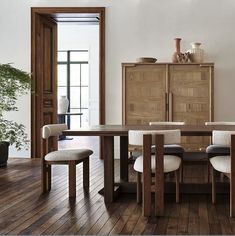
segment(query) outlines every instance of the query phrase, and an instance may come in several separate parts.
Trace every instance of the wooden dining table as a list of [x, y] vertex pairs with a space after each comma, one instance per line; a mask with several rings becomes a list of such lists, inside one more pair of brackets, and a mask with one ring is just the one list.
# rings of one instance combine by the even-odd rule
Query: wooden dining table
[[[110, 203], [114, 201], [115, 190], [120, 192], [120, 187], [123, 187], [123, 190], [129, 184], [128, 179], [128, 130], [160, 130], [181, 129], [181, 136], [212, 136], [212, 130], [230, 130], [235, 131], [235, 126], [231, 125], [178, 125], [155, 125], [151, 126], [147, 125], [98, 125], [85, 128], [81, 128], [76, 130], [69, 130], [63, 131], [63, 134], [67, 136], [98, 136], [103, 138], [103, 148], [104, 170], [104, 199], [105, 203]], [[116, 136], [120, 137], [120, 183], [114, 183], [114, 137]], [[235, 203], [235, 188], [235, 168], [235, 161], [232, 160], [230, 185], [231, 201]], [[204, 187], [208, 188], [208, 185]], [[235, 206], [234, 211], [235, 213]]]

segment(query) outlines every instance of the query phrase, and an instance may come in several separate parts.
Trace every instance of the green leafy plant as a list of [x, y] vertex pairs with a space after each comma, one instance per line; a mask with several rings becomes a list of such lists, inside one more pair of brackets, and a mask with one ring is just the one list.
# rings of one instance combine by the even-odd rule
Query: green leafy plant
[[27, 135], [25, 131], [25, 126], [17, 123], [11, 120], [6, 120], [3, 116], [4, 112], [14, 111], [18, 111], [18, 108], [16, 106], [16, 102], [19, 97], [25, 94], [29, 91], [31, 82], [31, 78], [30, 74], [26, 72], [19, 69], [15, 68], [9, 64], [0, 64], [0, 142], [6, 141], [10, 143], [10, 145], [14, 144], [17, 149], [20, 150], [23, 148], [27, 148], [29, 144], [29, 140], [27, 139]]

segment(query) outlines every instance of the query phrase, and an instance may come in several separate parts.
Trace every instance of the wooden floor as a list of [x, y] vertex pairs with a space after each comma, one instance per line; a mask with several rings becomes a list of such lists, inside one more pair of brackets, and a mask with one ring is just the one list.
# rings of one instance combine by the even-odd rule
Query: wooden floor
[[[10, 159], [7, 168], [0, 168], [0, 234], [45, 234], [49, 235], [54, 234], [60, 235], [83, 234], [100, 234], [104, 235], [111, 234], [218, 234], [235, 234], [235, 219], [229, 219], [229, 195], [218, 195], [218, 204], [214, 205], [211, 204], [210, 195], [183, 195], [180, 204], [174, 204], [174, 196], [170, 195], [166, 195], [166, 208], [164, 217], [147, 219], [141, 215], [141, 205], [136, 204], [134, 195], [127, 195], [120, 198], [114, 203], [109, 205], [105, 205], [102, 196], [98, 194], [98, 190], [103, 187], [103, 164], [98, 158], [94, 157], [91, 160], [91, 183], [89, 195], [84, 194], [81, 181], [82, 177], [81, 166], [77, 165], [77, 196], [75, 201], [68, 200], [67, 175], [67, 170], [66, 166], [57, 166], [53, 168], [53, 180], [52, 189], [50, 194], [40, 195], [40, 164], [38, 160], [22, 159]], [[205, 166], [188, 166], [187, 164], [185, 174], [185, 181], [195, 181], [197, 176], [200, 181], [206, 179], [205, 175], [206, 171]], [[118, 168], [119, 161], [117, 159], [116, 164], [116, 168]]]

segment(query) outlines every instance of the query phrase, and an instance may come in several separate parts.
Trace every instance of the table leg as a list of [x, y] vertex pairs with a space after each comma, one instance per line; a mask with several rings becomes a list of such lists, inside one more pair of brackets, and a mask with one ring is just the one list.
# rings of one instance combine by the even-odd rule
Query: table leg
[[128, 136], [120, 136], [120, 177], [121, 181], [129, 182], [128, 181]]
[[113, 202], [114, 198], [114, 137], [112, 136], [104, 136], [104, 140], [103, 138], [104, 143], [104, 147], [105, 147], [103, 151], [104, 151], [104, 199], [105, 203], [109, 203]]

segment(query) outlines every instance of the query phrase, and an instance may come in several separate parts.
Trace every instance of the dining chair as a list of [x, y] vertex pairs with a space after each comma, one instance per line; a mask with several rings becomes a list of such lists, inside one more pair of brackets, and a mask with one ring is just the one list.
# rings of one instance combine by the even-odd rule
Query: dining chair
[[[222, 155], [226, 155], [226, 156], [230, 155], [230, 147], [222, 145], [217, 145], [212, 143], [212, 144], [207, 147], [206, 150], [208, 160], [213, 157], [215, 156]], [[217, 122], [205, 122], [205, 125], [210, 126], [215, 126], [215, 127], [219, 125], [235, 125], [235, 122], [232, 122], [221, 121]], [[210, 169], [209, 160], [208, 163], [208, 182], [210, 182]]]
[[[177, 144], [165, 144], [164, 147], [164, 154], [169, 155], [176, 155], [180, 157], [182, 161], [182, 163], [180, 173], [180, 182], [183, 182], [183, 172], [184, 174], [183, 167], [183, 159], [185, 150], [184, 149], [181, 145]], [[167, 121], [158, 121], [156, 122], [149, 122], [149, 125], [153, 126], [155, 125], [172, 126], [177, 125], [175, 126], [185, 125], [185, 122]], [[153, 154], [154, 152], [155, 146], [153, 144], [152, 149]]]
[[51, 137], [57, 137], [62, 134], [62, 130], [67, 130], [68, 128], [66, 124], [49, 124], [42, 127], [42, 145], [43, 149], [42, 166], [42, 191], [43, 193], [47, 192], [51, 190], [51, 165], [68, 165], [69, 192], [69, 197], [76, 197], [76, 165], [82, 162], [83, 164], [83, 186], [86, 191], [89, 187], [89, 156], [93, 154], [93, 151], [88, 149], [72, 149], [56, 150], [51, 150], [49, 145]]
[[212, 179], [212, 203], [215, 204], [216, 202], [216, 171], [222, 173], [229, 178], [230, 182], [230, 216], [233, 217], [235, 216], [235, 202], [233, 202], [234, 196], [233, 197], [233, 192], [234, 188], [232, 188], [232, 183], [234, 186], [234, 180], [231, 181], [231, 173], [235, 177], [234, 173], [235, 169], [231, 169], [232, 162], [233, 164], [235, 160], [235, 131], [228, 131], [214, 130], [212, 134], [212, 144], [227, 147], [231, 149], [232, 150], [230, 155], [218, 154], [210, 159]]
[[[143, 212], [144, 216], [151, 216], [151, 192], [155, 192], [155, 215], [163, 215], [164, 207], [164, 173], [175, 172], [176, 192], [176, 202], [179, 203], [179, 175], [181, 164], [181, 158], [177, 155], [164, 155], [164, 144], [174, 144], [180, 143], [181, 138], [181, 134], [180, 130], [147, 130], [143, 131], [139, 130], [130, 130], [128, 133], [129, 143], [133, 145], [142, 146], [143, 148], [143, 155], [139, 156], [135, 161], [134, 165], [134, 169], [137, 173], [137, 203], [140, 203], [143, 195]], [[152, 155], [151, 150], [151, 146], [155, 143], [155, 153], [156, 154]], [[141, 185], [142, 173], [143, 175], [143, 187], [141, 192]], [[152, 183], [152, 175], [156, 176], [155, 177], [155, 181]]]
[[[182, 146], [177, 144], [173, 144], [169, 145], [164, 145], [164, 153], [167, 154], [179, 154], [179, 156], [183, 159], [184, 150]], [[180, 122], [162, 121], [158, 121], [156, 122], [149, 122], [150, 127], [151, 126], [158, 125], [172, 126], [177, 125], [185, 125], [185, 122]], [[137, 156], [141, 155], [142, 151], [140, 147], [138, 147], [130, 145], [130, 149], [129, 150], [131, 154], [132, 157], [139, 157]], [[153, 144], [152, 148], [152, 152], [153, 150], [153, 153], [155, 148]], [[132, 146], [132, 150], [131, 148]], [[182, 173], [183, 175], [183, 172]]]

